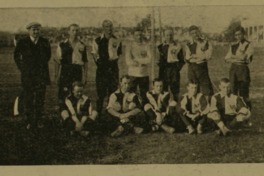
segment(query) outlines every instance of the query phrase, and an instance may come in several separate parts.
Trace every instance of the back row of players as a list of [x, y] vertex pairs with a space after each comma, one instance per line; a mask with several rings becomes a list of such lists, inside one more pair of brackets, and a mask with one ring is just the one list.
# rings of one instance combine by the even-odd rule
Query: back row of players
[[[238, 43], [231, 45], [224, 61], [232, 63], [230, 70], [230, 81], [226, 78], [221, 79], [219, 86], [220, 92], [214, 95], [212, 85], [209, 76], [207, 62], [211, 57], [213, 49], [211, 44], [205, 39], [201, 37], [198, 26], [191, 26], [188, 31], [193, 40], [184, 47], [173, 39], [173, 30], [165, 30], [165, 42], [159, 45], [158, 48], [160, 54], [159, 69], [159, 78], [153, 80], [153, 90], [149, 91], [149, 86], [148, 65], [151, 61], [151, 51], [149, 46], [144, 42], [141, 29], [135, 29], [134, 34], [134, 41], [126, 46], [125, 56], [128, 69], [128, 75], [121, 77], [119, 82], [119, 75], [118, 60], [122, 53], [122, 42], [112, 34], [113, 28], [112, 21], [106, 20], [103, 23], [103, 34], [94, 40], [92, 52], [94, 60], [97, 66], [96, 75], [96, 89], [98, 98], [96, 104], [96, 111], [92, 109], [91, 101], [88, 97], [83, 95], [83, 86], [81, 82], [83, 77], [87, 78], [87, 55], [85, 45], [77, 39], [77, 34], [80, 27], [75, 24], [69, 25], [69, 38], [59, 44], [57, 51], [58, 57], [58, 61], [61, 65], [59, 81], [59, 97], [61, 109], [61, 115], [64, 120], [65, 127], [72, 133], [79, 133], [85, 136], [95, 127], [96, 117], [102, 115], [103, 103], [105, 98], [109, 97], [106, 117], [100, 118], [105, 121], [112, 136], [118, 136], [126, 132], [132, 131], [139, 133], [150, 130], [155, 131], [162, 129], [167, 132], [171, 133], [180, 128], [181, 124], [186, 126], [190, 135], [196, 132], [199, 134], [203, 133], [203, 129], [207, 118], [212, 119], [219, 128], [219, 132], [224, 135], [228, 134], [237, 123], [249, 119], [251, 106], [249, 99], [249, 86], [250, 80], [248, 64], [252, 61], [253, 51], [252, 44], [244, 39], [245, 30], [241, 27], [237, 28], [234, 33]], [[183, 97], [179, 98], [180, 83], [180, 70], [187, 61], [188, 65], [188, 76], [189, 82], [187, 86], [187, 93]], [[27, 27], [30, 30], [41, 27], [39, 23], [33, 23]], [[136, 93], [139, 88], [139, 97]]]

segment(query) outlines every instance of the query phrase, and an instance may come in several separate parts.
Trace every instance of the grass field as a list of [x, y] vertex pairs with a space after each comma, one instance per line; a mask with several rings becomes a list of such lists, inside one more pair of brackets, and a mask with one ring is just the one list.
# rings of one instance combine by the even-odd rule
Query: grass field
[[[264, 132], [263, 110], [264, 88], [264, 60], [262, 57], [264, 54], [264, 50], [260, 48], [256, 48], [254, 62], [250, 65], [252, 82], [251, 87], [251, 95], [253, 107], [252, 118], [253, 126], [239, 131], [233, 132], [231, 136], [225, 138], [217, 136], [215, 133], [209, 133], [197, 136], [191, 136], [183, 133], [170, 135], [171, 134], [160, 133], [137, 135], [129, 135], [121, 138], [115, 139], [102, 135], [95, 135], [87, 139], [79, 138], [68, 138], [58, 126], [55, 122], [57, 118], [56, 106], [57, 102], [57, 86], [54, 82], [48, 88], [46, 102], [47, 126], [35, 136], [26, 131], [20, 118], [12, 118], [12, 104], [15, 98], [19, 93], [20, 89], [20, 76], [12, 58], [13, 48], [1, 48], [0, 51], [0, 154], [0, 165], [34, 165], [75, 164], [142, 164], [205, 163], [260, 163], [264, 162]], [[228, 48], [219, 46], [214, 48], [213, 58], [209, 63], [210, 75], [212, 80], [216, 85], [219, 78], [228, 76], [229, 64], [224, 63], [223, 58]], [[86, 91], [94, 101], [96, 99], [95, 86], [95, 66], [92, 60], [90, 60], [88, 85], [86, 87]], [[184, 66], [181, 78], [182, 92], [185, 90], [184, 85], [187, 81], [187, 76], [186, 74], [187, 66]], [[122, 74], [126, 72], [126, 68], [124, 58], [121, 58], [119, 62]], [[50, 63], [51, 77], [54, 81], [54, 64], [52, 60]]]

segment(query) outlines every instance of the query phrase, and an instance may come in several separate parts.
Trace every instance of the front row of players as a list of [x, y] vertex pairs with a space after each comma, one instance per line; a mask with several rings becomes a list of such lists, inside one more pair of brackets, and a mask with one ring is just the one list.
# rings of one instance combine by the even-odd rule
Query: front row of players
[[147, 92], [146, 96], [148, 101], [144, 106], [140, 102], [136, 93], [130, 91], [130, 77], [126, 75], [120, 78], [120, 85], [118, 89], [110, 95], [105, 117], [97, 118], [97, 112], [93, 110], [91, 101], [88, 96], [83, 95], [83, 84], [79, 82], [73, 83], [72, 94], [65, 99], [65, 103], [61, 108], [61, 116], [65, 127], [70, 134], [79, 134], [86, 137], [88, 134], [97, 130], [106, 131], [110, 133], [113, 138], [124, 134], [131, 133], [140, 134], [145, 132], [162, 130], [168, 133], [172, 133], [187, 129], [189, 134], [202, 134], [206, 126], [212, 122], [217, 129], [217, 133], [225, 136], [233, 130], [240, 123], [249, 119], [252, 114], [246, 104], [241, 97], [231, 94], [229, 80], [226, 78], [221, 79], [219, 85], [220, 91], [211, 97], [210, 105], [205, 96], [197, 91], [199, 86], [194, 82], [189, 82], [187, 86], [187, 92], [181, 98], [179, 102], [171, 99], [170, 93], [163, 90], [163, 81], [158, 79], [153, 79], [153, 90]]

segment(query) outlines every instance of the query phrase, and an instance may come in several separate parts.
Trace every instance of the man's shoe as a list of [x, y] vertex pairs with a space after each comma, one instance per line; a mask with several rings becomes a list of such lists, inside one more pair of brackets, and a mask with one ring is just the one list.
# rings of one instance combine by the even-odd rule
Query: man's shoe
[[159, 126], [155, 124], [156, 125], [152, 125], [152, 131], [154, 132], [159, 130]]
[[135, 134], [139, 134], [143, 133], [144, 129], [140, 127], [134, 127], [134, 132]]
[[197, 127], [197, 134], [202, 134], [203, 133], [202, 129], [202, 125], [200, 124], [198, 124]]
[[44, 124], [42, 120], [40, 120], [37, 122], [37, 126], [39, 129], [44, 128]]
[[27, 124], [26, 129], [29, 130], [31, 129], [31, 124]]
[[118, 126], [116, 130], [113, 132], [111, 134], [112, 137], [118, 137], [123, 134], [124, 130], [123, 126]]
[[188, 129], [188, 134], [190, 134], [190, 135], [195, 133], [195, 129], [190, 125], [186, 128]]
[[231, 132], [231, 130], [224, 126], [222, 130], [221, 130], [223, 134], [223, 136], [226, 136], [230, 134]]
[[166, 132], [172, 134], [175, 132], [175, 129], [164, 124], [160, 126], [162, 127], [161, 128]]
[[80, 134], [82, 137], [86, 137], [91, 133], [88, 131], [81, 131]]

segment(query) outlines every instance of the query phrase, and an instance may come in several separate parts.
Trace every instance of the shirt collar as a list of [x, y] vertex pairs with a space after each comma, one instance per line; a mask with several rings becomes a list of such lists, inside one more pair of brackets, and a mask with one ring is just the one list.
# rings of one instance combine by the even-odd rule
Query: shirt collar
[[243, 44], [247, 41], [244, 39], [243, 40], [239, 42], [239, 43]]
[[36, 38], [33, 38], [31, 35], [30, 37], [31, 41], [36, 44], [38, 42], [39, 38], [40, 37]]
[[[121, 88], [119, 88], [116, 90], [116, 93], [121, 93], [121, 94], [125, 94], [126, 92], [124, 93], [121, 91]], [[127, 92], [128, 92], [128, 91]]]
[[66, 39], [62, 42], [65, 43], [69, 42], [69, 39]]
[[[106, 38], [104, 33], [102, 33], [100, 37], [101, 39]], [[117, 38], [112, 34], [110, 38]]]
[[164, 41], [163, 43], [163, 47], [164, 46], [172, 44], [174, 45], [178, 44], [174, 41], [168, 42]]
[[225, 95], [220, 92], [221, 93], [219, 93], [221, 98], [228, 97], [232, 96], [231, 95], [231, 93], [229, 96]]
[[190, 96], [187, 92], [187, 97], [190, 98], [196, 98], [198, 94], [199, 93], [194, 94], [196, 95]]

